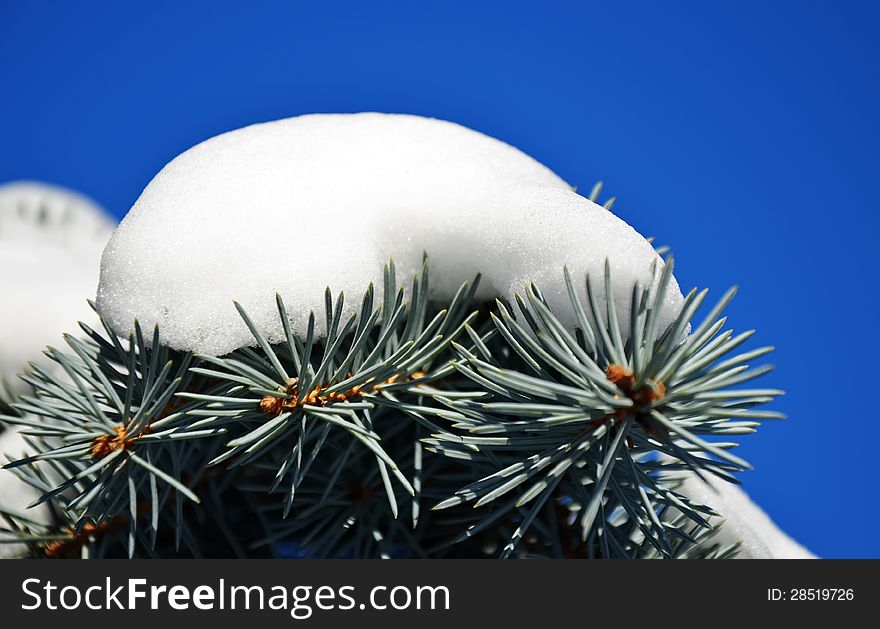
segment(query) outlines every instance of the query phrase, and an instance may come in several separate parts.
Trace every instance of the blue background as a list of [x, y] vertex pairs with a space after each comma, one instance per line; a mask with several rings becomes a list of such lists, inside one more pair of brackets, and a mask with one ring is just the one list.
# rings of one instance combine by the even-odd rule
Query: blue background
[[481, 3], [472, 2], [242, 3], [53, 3], [0, 1], [0, 181], [31, 177], [80, 189], [122, 217], [152, 176], [172, 157], [205, 138], [246, 124], [310, 112], [408, 112], [450, 119], [508, 141], [541, 160], [584, 191], [599, 177], [619, 199], [615, 210], [639, 230], [673, 246], [681, 285], [711, 287], [716, 296], [734, 282], [743, 286], [730, 311], [735, 328], [758, 327], [757, 341], [775, 344], [778, 370], [767, 382], [789, 391], [778, 407], [791, 417], [746, 438], [741, 453], [757, 467], [743, 479], [748, 492], [795, 538], [825, 557], [879, 557], [876, 445], [880, 432], [875, 403], [880, 392], [873, 368], [880, 353], [876, 324], [877, 187], [880, 91], [876, 8], [851, 2]]

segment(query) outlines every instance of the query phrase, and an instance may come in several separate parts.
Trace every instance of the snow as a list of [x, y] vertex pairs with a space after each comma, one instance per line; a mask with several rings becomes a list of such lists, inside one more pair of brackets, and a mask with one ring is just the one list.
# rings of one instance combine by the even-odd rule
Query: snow
[[[284, 296], [294, 331], [304, 333], [309, 311], [322, 309], [324, 286], [346, 291], [349, 312], [354, 312], [368, 283], [381, 286], [382, 267], [393, 256], [402, 279], [420, 270], [423, 251], [431, 260], [433, 298], [447, 300], [462, 282], [483, 273], [480, 297], [507, 296], [534, 280], [564, 322], [574, 323], [562, 281], [564, 264], [580, 279], [586, 273], [601, 279], [605, 258], [611, 259], [617, 308], [628, 310], [632, 284], [651, 284], [650, 265], [658, 258], [651, 245], [625, 222], [577, 193], [546, 167], [510, 145], [452, 123], [413, 116], [372, 114], [311, 115], [252, 126], [212, 138], [176, 157], [152, 180], [104, 249], [97, 295], [98, 306], [117, 332], [127, 335], [135, 318], [147, 329], [158, 323], [168, 346], [218, 356], [254, 342], [230, 302], [239, 300], [271, 341], [280, 341], [284, 334], [275, 309], [275, 292]], [[8, 379], [80, 319], [95, 323], [85, 299], [94, 293], [98, 259], [113, 226], [102, 210], [79, 194], [39, 183], [17, 183], [0, 186], [0, 281], [5, 295], [0, 304], [0, 377]], [[738, 488], [719, 481], [711, 487], [693, 475], [679, 489], [697, 503], [708, 504], [725, 519], [714, 542], [743, 542], [742, 557], [814, 557], [786, 535]], [[37, 494], [6, 470], [0, 470], [0, 505], [23, 511]], [[19, 457], [26, 447], [18, 434], [10, 430], [0, 434], [0, 451]], [[663, 311], [666, 324], [680, 311], [682, 297], [674, 278]], [[0, 558], [17, 550], [0, 544]], [[628, 317], [620, 318], [627, 337]]]
[[[430, 255], [432, 298], [448, 299], [461, 282], [482, 271], [481, 299], [523, 290], [526, 283], [534, 280], [563, 317], [575, 321], [564, 294], [562, 267], [566, 264], [575, 276], [601, 276], [606, 256], [613, 265], [617, 306], [628, 309], [633, 283], [650, 284], [650, 263], [658, 258], [651, 245], [625, 222], [575, 192], [549, 169], [512, 146], [453, 123], [407, 115], [365, 113], [349, 115], [309, 115], [256, 125], [211, 138], [172, 160], [149, 184], [113, 236], [104, 253], [97, 299], [99, 309], [119, 334], [128, 334], [136, 318], [146, 329], [158, 324], [169, 347], [218, 356], [254, 342], [231, 303], [239, 300], [271, 342], [284, 338], [274, 301], [276, 291], [284, 298], [294, 331], [304, 334], [309, 311], [321, 312], [324, 287], [346, 292], [348, 312], [354, 312], [369, 282], [381, 287], [382, 267], [393, 256], [402, 280], [419, 270], [423, 251]], [[663, 310], [667, 323], [676, 314], [683, 299], [674, 280]]]
[[[0, 507], [20, 513], [41, 522], [49, 522], [49, 511], [42, 505], [28, 510], [28, 506], [40, 496], [35, 489], [23, 482], [12, 471], [1, 468], [6, 461], [20, 458], [30, 450], [19, 434], [14, 430], [9, 429], [0, 433]], [[17, 556], [27, 549], [23, 545], [0, 543], [0, 559]]]
[[101, 254], [113, 228], [113, 223], [103, 210], [86, 197], [60, 187], [34, 182], [15, 182], [0, 186], [0, 284], [4, 293], [0, 303], [0, 379], [21, 392], [25, 385], [16, 377], [29, 361], [42, 359], [42, 349], [48, 344], [59, 345], [63, 332], [75, 332], [77, 320], [98, 321], [86, 300], [95, 296]]
[[713, 479], [708, 484], [695, 475], [689, 475], [677, 490], [689, 498], [692, 502], [709, 506], [723, 518], [719, 530], [709, 542], [713, 544], [717, 543], [724, 547], [737, 542], [741, 542], [741, 549], [738, 558], [747, 559], [809, 559], [817, 557], [784, 533], [749, 497], [742, 489], [730, 483]]

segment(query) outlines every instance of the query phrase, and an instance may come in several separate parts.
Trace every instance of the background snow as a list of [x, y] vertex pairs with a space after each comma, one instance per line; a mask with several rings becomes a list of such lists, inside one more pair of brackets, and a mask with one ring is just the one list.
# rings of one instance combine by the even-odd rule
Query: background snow
[[[49, 511], [43, 504], [28, 510], [29, 505], [39, 497], [39, 493], [29, 485], [21, 481], [12, 471], [1, 468], [9, 460], [15, 460], [27, 454], [30, 450], [19, 434], [13, 429], [0, 433], [0, 507], [24, 514], [33, 519], [42, 522], [49, 522]], [[0, 559], [21, 555], [26, 549], [25, 545], [0, 543]]]
[[17, 377], [28, 361], [38, 360], [50, 364], [41, 355], [46, 345], [59, 345], [63, 332], [76, 332], [78, 319], [97, 324], [97, 318], [86, 302], [95, 295], [101, 253], [113, 229], [113, 222], [101, 208], [84, 196], [63, 188], [35, 182], [15, 182], [0, 186], [0, 285], [3, 295], [0, 301], [0, 378], [19, 392], [25, 390], [25, 385]]
[[[613, 264], [618, 306], [628, 309], [633, 282], [650, 283], [649, 267], [657, 257], [649, 243], [619, 218], [576, 193], [546, 167], [507, 144], [452, 123], [413, 116], [369, 113], [350, 115], [311, 115], [251, 126], [212, 138], [175, 158], [150, 183], [113, 236], [103, 256], [97, 306], [120, 334], [128, 334], [136, 317], [146, 329], [158, 323], [168, 346], [217, 356], [254, 342], [230, 302], [238, 299], [272, 342], [284, 338], [273, 300], [277, 291], [284, 297], [294, 330], [304, 334], [309, 311], [321, 311], [325, 286], [347, 293], [349, 312], [354, 312], [369, 282], [381, 287], [382, 267], [393, 256], [403, 280], [420, 269], [423, 250], [431, 257], [433, 297], [448, 299], [461, 282], [483, 272], [481, 298], [522, 290], [527, 281], [535, 281], [564, 318], [572, 314], [563, 295], [562, 268], [566, 263], [576, 277], [588, 272], [600, 277], [606, 256]], [[682, 297], [674, 281], [664, 311], [667, 322], [677, 313]]]
[[[114, 223], [103, 210], [88, 198], [64, 188], [37, 182], [15, 182], [0, 186], [0, 287], [3, 295], [0, 301], [0, 381], [19, 393], [27, 392], [28, 386], [17, 377], [31, 360], [53, 369], [55, 365], [43, 356], [42, 351], [48, 345], [60, 345], [63, 332], [77, 332], [76, 322], [82, 320], [97, 326], [97, 317], [86, 302], [95, 294], [101, 253], [111, 234]], [[0, 469], [0, 506], [24, 513], [35, 519], [48, 521], [48, 511], [42, 506], [30, 510], [26, 509], [39, 495], [34, 489], [19, 480], [12, 471]], [[4, 430], [0, 426], [0, 462], [19, 458], [29, 450], [16, 430]], [[0, 558], [15, 556], [25, 550], [22, 545], [0, 544]]]

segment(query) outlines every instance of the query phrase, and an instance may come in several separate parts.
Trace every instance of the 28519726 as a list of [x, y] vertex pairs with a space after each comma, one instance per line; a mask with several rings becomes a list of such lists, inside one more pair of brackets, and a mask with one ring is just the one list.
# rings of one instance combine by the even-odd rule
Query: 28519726
[[850, 601], [854, 600], [854, 588], [791, 588], [787, 589], [773, 588], [768, 588], [767, 593], [767, 600], [774, 601]]

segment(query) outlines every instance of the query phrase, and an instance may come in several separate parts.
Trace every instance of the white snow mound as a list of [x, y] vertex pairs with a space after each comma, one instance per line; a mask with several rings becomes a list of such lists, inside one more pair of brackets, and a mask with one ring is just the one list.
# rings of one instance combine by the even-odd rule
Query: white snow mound
[[717, 543], [724, 547], [740, 541], [741, 545], [737, 559], [812, 559], [816, 556], [780, 530], [764, 511], [754, 503], [744, 491], [737, 486], [717, 479], [711, 479], [711, 484], [705, 482], [695, 475], [690, 475], [677, 490], [695, 503], [709, 506], [723, 518], [718, 531], [711, 539], [709, 543], [713, 544]]
[[[423, 251], [430, 257], [432, 297], [447, 300], [460, 284], [482, 271], [481, 296], [509, 295], [533, 280], [564, 316], [571, 315], [564, 297], [563, 264], [582, 280], [586, 272], [601, 279], [606, 256], [612, 262], [618, 306], [628, 309], [633, 283], [650, 284], [650, 264], [658, 257], [649, 243], [622, 220], [576, 193], [547, 167], [509, 145], [454, 123], [407, 115], [367, 113], [348, 115], [309, 115], [251, 126], [211, 138], [172, 160], [149, 184], [113, 236], [103, 255], [97, 302], [100, 311], [120, 334], [127, 335], [136, 319], [147, 329], [158, 323], [168, 346], [218, 356], [254, 342], [231, 302], [239, 300], [271, 342], [284, 338], [274, 301], [276, 291], [284, 297], [294, 330], [304, 334], [309, 311], [322, 312], [324, 287], [345, 291], [348, 310], [354, 313], [369, 282], [381, 288], [382, 268], [393, 257], [403, 281], [420, 269]], [[677, 313], [683, 297], [673, 280], [664, 312], [667, 322]]]
[[34, 182], [15, 182], [0, 186], [0, 285], [3, 295], [0, 301], [0, 379], [21, 392], [26, 386], [16, 377], [30, 360], [44, 360], [41, 353], [47, 344], [59, 345], [63, 332], [74, 332], [78, 319], [97, 324], [97, 320], [86, 299], [94, 297], [98, 279], [101, 253], [113, 230], [113, 222], [101, 208], [84, 196], [60, 187]]

